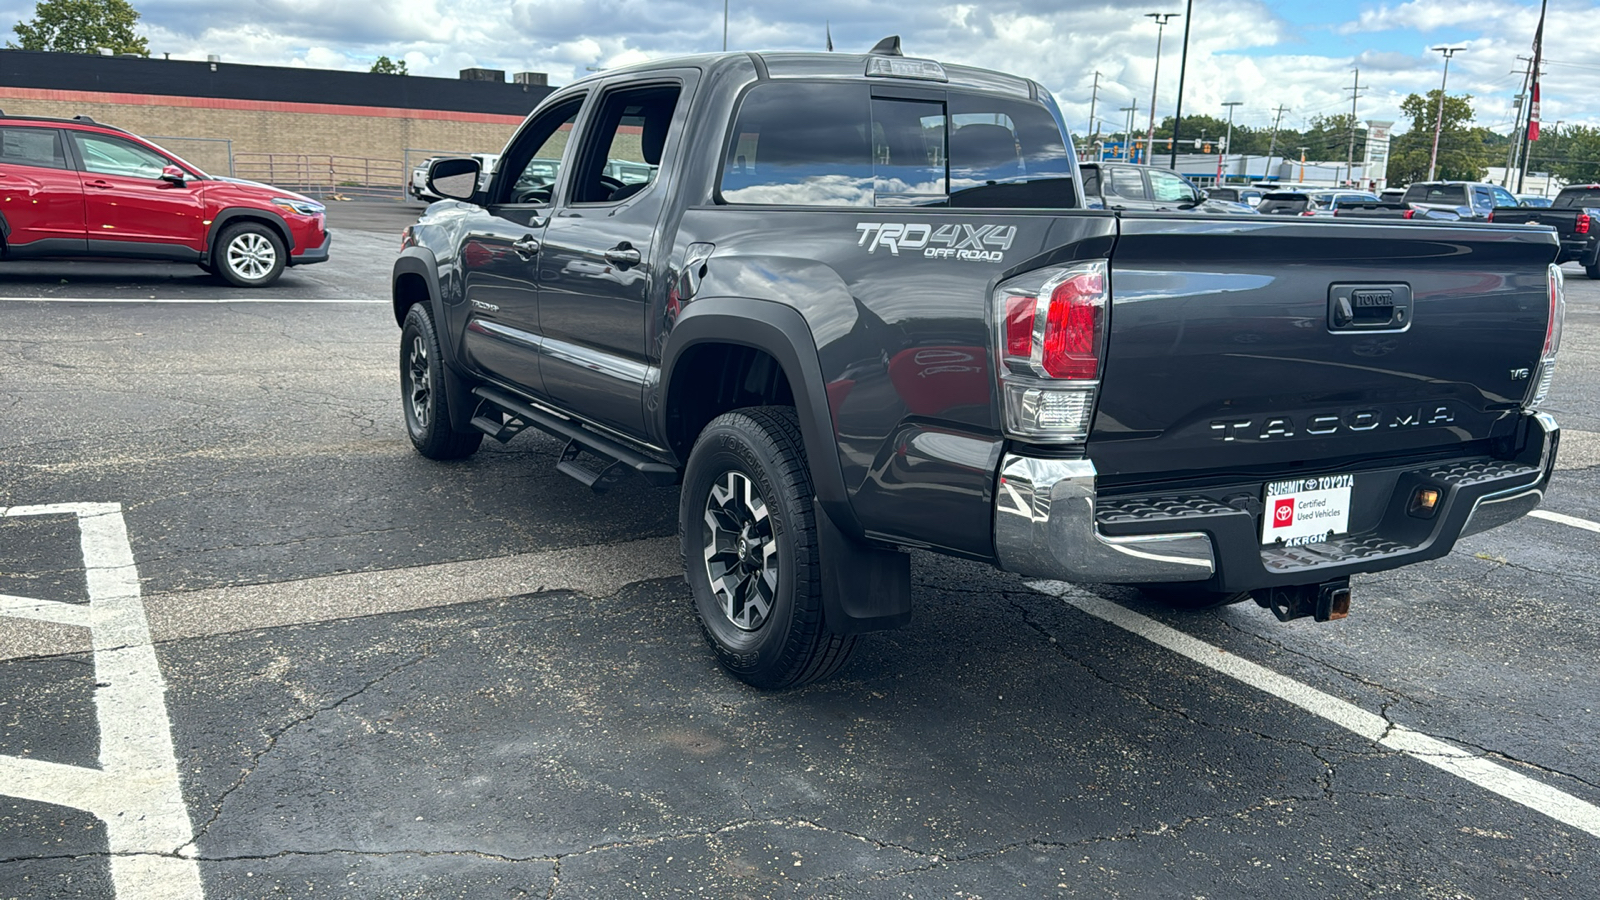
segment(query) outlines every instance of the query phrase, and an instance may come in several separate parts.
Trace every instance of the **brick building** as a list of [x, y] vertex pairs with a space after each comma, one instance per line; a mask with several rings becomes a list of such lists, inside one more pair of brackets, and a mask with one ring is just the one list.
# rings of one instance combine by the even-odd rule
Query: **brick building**
[[11, 114], [71, 117], [80, 114], [156, 139], [173, 152], [214, 173], [287, 180], [261, 167], [295, 165], [294, 156], [310, 169], [325, 160], [337, 183], [396, 183], [403, 166], [430, 152], [498, 152], [523, 117], [551, 90], [538, 74], [526, 73], [510, 84], [495, 70], [465, 70], [461, 79], [373, 74], [358, 72], [0, 49], [0, 109]]

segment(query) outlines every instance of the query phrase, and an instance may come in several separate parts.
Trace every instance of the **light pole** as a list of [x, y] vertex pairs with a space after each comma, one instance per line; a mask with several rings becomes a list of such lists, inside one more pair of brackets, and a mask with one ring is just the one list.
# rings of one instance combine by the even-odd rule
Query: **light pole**
[[1227, 137], [1219, 149], [1217, 175], [1216, 181], [1218, 185], [1222, 185], [1224, 178], [1224, 158], [1231, 140], [1231, 127], [1235, 107], [1242, 105], [1242, 101], [1228, 101], [1221, 104], [1228, 107], [1228, 118]]
[[1158, 42], [1156, 52], [1149, 125], [1146, 138], [1146, 163], [1153, 154], [1153, 147], [1157, 93], [1159, 82], [1159, 68], [1164, 27], [1170, 19], [1179, 15], [1178, 13], [1146, 13], [1146, 17], [1154, 18], [1158, 26]]
[[1430, 165], [1427, 180], [1434, 181], [1438, 152], [1438, 147], [1442, 125], [1442, 119], [1449, 64], [1450, 60], [1456, 52], [1466, 48], [1462, 46], [1437, 46], [1430, 49], [1442, 53], [1444, 57], [1444, 67], [1441, 85], [1441, 92], [1430, 160]]
[[1183, 45], [1180, 61], [1180, 77], [1176, 102], [1175, 121], [1170, 152], [1169, 168], [1176, 171], [1177, 167], [1177, 148], [1180, 135], [1184, 88], [1186, 74], [1187, 54], [1189, 46], [1190, 28], [1193, 18], [1193, 0], [1188, 0], [1186, 6]]
[[730, 0], [725, 0], [724, 7], [724, 21], [722, 45], [722, 49], [725, 53], [727, 49], [728, 22], [729, 16], [729, 4]]

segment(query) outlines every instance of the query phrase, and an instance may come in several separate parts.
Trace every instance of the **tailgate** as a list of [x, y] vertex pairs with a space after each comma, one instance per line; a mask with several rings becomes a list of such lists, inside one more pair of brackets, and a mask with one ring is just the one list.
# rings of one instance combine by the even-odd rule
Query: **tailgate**
[[1511, 435], [1543, 345], [1549, 312], [1547, 266], [1557, 256], [1557, 238], [1545, 229], [1477, 224], [1447, 225], [1214, 220], [1124, 215], [1112, 260], [1112, 306], [1106, 364], [1088, 452], [1103, 477], [1128, 482], [1225, 472], [1261, 476], [1317, 472], [1355, 460], [1459, 450], [1463, 443]]

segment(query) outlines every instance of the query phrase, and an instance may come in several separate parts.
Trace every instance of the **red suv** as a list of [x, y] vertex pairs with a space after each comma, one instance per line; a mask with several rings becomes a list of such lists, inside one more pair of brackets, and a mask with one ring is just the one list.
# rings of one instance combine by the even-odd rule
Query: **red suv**
[[0, 253], [4, 258], [115, 257], [192, 262], [242, 288], [265, 286], [277, 280], [285, 267], [327, 261], [332, 237], [325, 227], [324, 206], [308, 198], [263, 184], [210, 175], [146, 140], [83, 116], [67, 119], [8, 116], [0, 111]]

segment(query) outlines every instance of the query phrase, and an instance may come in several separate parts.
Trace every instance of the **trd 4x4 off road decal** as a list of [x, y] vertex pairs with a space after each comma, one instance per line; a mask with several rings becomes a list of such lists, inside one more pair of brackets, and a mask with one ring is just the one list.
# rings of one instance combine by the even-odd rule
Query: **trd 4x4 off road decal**
[[902, 251], [920, 251], [927, 258], [990, 262], [1003, 262], [1003, 251], [1010, 249], [1016, 234], [1016, 226], [949, 224], [936, 227], [924, 224], [882, 223], [858, 223], [856, 229], [860, 235], [858, 246], [866, 248], [868, 253], [875, 253], [879, 247], [885, 247], [892, 255], [899, 256]]

